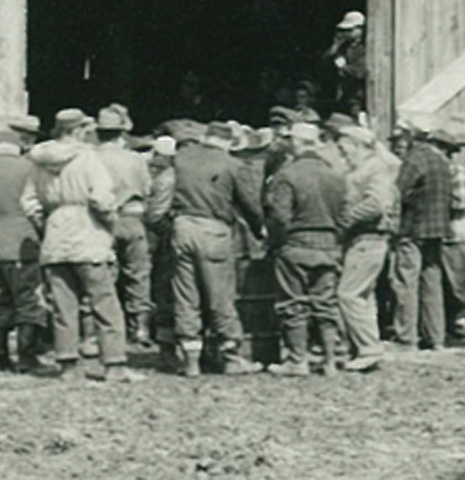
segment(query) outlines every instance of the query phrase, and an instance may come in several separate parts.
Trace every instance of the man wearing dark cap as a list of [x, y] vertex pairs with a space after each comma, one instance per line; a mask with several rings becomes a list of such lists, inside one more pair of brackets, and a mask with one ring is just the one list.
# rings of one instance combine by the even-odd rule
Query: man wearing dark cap
[[149, 346], [151, 342], [150, 331], [152, 312], [150, 297], [150, 261], [147, 237], [143, 220], [145, 209], [145, 203], [151, 189], [151, 180], [146, 160], [122, 146], [121, 135], [128, 129], [126, 116], [112, 107], [102, 109], [99, 113], [97, 123], [97, 133], [100, 144], [97, 150], [98, 156], [107, 169], [113, 182], [117, 205], [118, 218], [114, 226], [115, 246], [119, 267], [121, 293], [125, 312], [127, 317], [127, 330], [129, 342]]
[[0, 179], [0, 222], [2, 226], [0, 230], [0, 372], [12, 368], [8, 350], [8, 333], [18, 327], [18, 343], [19, 363], [16, 369], [22, 373], [32, 371], [40, 365], [37, 359], [35, 349], [39, 330], [46, 326], [45, 312], [40, 303], [38, 294], [41, 284], [39, 261], [40, 244], [37, 232], [25, 216], [20, 204], [20, 199], [32, 166], [30, 162], [20, 155], [21, 140], [18, 134], [13, 132], [0, 132], [0, 168], [2, 172]]
[[43, 232], [43, 240], [41, 250], [41, 263], [45, 269], [51, 289], [56, 314], [54, 320], [55, 359], [61, 366], [61, 379], [74, 380], [84, 377], [78, 362], [79, 330], [79, 306], [83, 296], [88, 297], [90, 306], [96, 320], [101, 358], [105, 368], [106, 381], [124, 382], [142, 379], [140, 375], [126, 369], [124, 318], [115, 290], [111, 266], [114, 261], [112, 230], [116, 213], [116, 201], [110, 176], [95, 152], [93, 147], [84, 143], [92, 120], [80, 110], [73, 108], [58, 112], [54, 129], [57, 139], [36, 145], [30, 152], [33, 168], [24, 190], [21, 201], [25, 213], [35, 226]]
[[262, 214], [253, 201], [254, 195], [247, 188], [247, 182], [242, 182], [240, 162], [228, 154], [232, 141], [232, 129], [226, 124], [215, 122], [210, 124], [202, 143], [180, 151], [175, 160], [176, 188], [173, 203], [175, 218], [174, 222], [173, 245], [177, 256], [173, 283], [175, 303], [175, 323], [176, 335], [185, 355], [186, 365], [185, 372], [187, 376], [199, 375], [199, 360], [202, 347], [202, 331], [208, 323], [213, 332], [219, 339], [221, 353], [225, 363], [225, 374], [253, 373], [261, 369], [261, 365], [249, 363], [238, 354], [242, 338], [242, 327], [234, 306], [235, 290], [234, 271], [235, 265], [232, 247], [232, 225], [235, 220], [234, 208], [240, 208], [256, 236], [261, 236]]
[[451, 235], [451, 209], [452, 191], [451, 176], [448, 159], [437, 145], [439, 139], [437, 134], [432, 134], [427, 141], [416, 141], [402, 164], [397, 184], [400, 190], [402, 206], [399, 238], [396, 249], [396, 262], [393, 282], [397, 303], [394, 320], [395, 342], [392, 347], [398, 350], [416, 350], [418, 346], [418, 329], [419, 325], [423, 345], [434, 350], [442, 350], [445, 339], [444, 295], [442, 281], [441, 243]]

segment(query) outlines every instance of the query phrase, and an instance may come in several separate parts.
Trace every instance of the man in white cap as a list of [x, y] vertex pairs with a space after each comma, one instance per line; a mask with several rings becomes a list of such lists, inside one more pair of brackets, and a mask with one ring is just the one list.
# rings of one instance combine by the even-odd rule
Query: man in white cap
[[272, 198], [267, 220], [270, 247], [276, 252], [275, 270], [280, 290], [280, 297], [275, 307], [282, 324], [284, 340], [289, 352], [288, 358], [280, 365], [271, 365], [268, 370], [275, 375], [306, 376], [310, 373], [307, 358], [307, 340], [309, 323], [314, 321], [321, 334], [325, 357], [322, 370], [328, 377], [336, 374], [335, 349], [340, 315], [337, 299], [337, 287], [342, 253], [338, 238], [339, 224], [343, 215], [345, 195], [345, 181], [343, 175], [332, 169], [318, 152], [322, 148], [319, 129], [315, 125], [296, 123], [290, 131], [295, 160], [292, 164], [278, 173], [271, 190]]
[[368, 370], [377, 365], [382, 357], [382, 347], [379, 332], [375, 296], [375, 289], [378, 278], [384, 266], [391, 236], [396, 227], [398, 196], [394, 177], [390, 174], [388, 165], [377, 156], [376, 138], [371, 131], [357, 126], [348, 126], [340, 129], [338, 145], [350, 168], [347, 178], [348, 186], [343, 226], [345, 230], [345, 256], [343, 270], [338, 291], [340, 307], [346, 326], [348, 338], [354, 350], [354, 359], [346, 365], [346, 369], [352, 371]]
[[338, 75], [336, 99], [342, 111], [352, 116], [357, 121], [361, 120], [360, 114], [365, 111], [366, 94], [365, 94], [367, 70], [366, 63], [366, 55], [364, 41], [365, 15], [357, 11], [351, 11], [346, 13], [343, 19], [337, 26], [337, 32], [333, 44], [325, 56], [332, 61]]
[[145, 203], [151, 188], [151, 180], [146, 161], [135, 153], [124, 148], [121, 139], [123, 132], [127, 131], [127, 117], [117, 109], [109, 107], [100, 110], [97, 121], [97, 133], [100, 144], [97, 150], [98, 156], [109, 172], [113, 182], [116, 197], [118, 218], [114, 229], [116, 254], [119, 265], [119, 284], [122, 297], [124, 310], [127, 318], [127, 329], [129, 343], [150, 346], [151, 342], [151, 329], [152, 307], [150, 296], [150, 261], [147, 237], [143, 220], [145, 212]]
[[107, 170], [95, 153], [93, 147], [84, 143], [91, 120], [81, 110], [73, 108], [58, 112], [54, 129], [57, 139], [39, 144], [32, 149], [30, 156], [34, 166], [21, 199], [22, 206], [27, 216], [44, 234], [41, 250], [41, 263], [44, 267], [51, 289], [56, 314], [54, 320], [55, 358], [62, 368], [61, 378], [65, 380], [75, 380], [84, 375], [78, 363], [79, 329], [79, 307], [82, 296], [88, 297], [90, 306], [97, 322], [101, 358], [105, 368], [106, 380], [123, 382], [142, 379], [139, 375], [129, 371], [126, 366], [124, 319], [114, 286], [111, 264], [114, 260], [112, 230], [116, 213], [116, 204], [112, 181]]
[[156, 339], [160, 349], [160, 359], [162, 363], [162, 367], [171, 370], [177, 366], [176, 355], [176, 344], [174, 330], [174, 317], [173, 294], [171, 284], [174, 268], [174, 253], [171, 245], [172, 231], [172, 220], [171, 209], [175, 186], [175, 175], [173, 163], [177, 150], [177, 145], [175, 139], [169, 136], [160, 136], [154, 142], [152, 155], [149, 161], [149, 168], [152, 180], [152, 190], [147, 202], [145, 222], [147, 228], [152, 261], [152, 297], [156, 305]]

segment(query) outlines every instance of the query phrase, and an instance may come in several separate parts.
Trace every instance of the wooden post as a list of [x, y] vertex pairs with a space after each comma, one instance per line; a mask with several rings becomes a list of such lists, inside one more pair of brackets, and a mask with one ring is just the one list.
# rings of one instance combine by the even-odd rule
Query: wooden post
[[26, 68], [26, 41], [27, 35], [26, 31], [27, 21], [27, 0], [0, 0], [0, 117], [3, 118], [26, 113], [27, 109], [27, 97], [25, 88]]
[[368, 111], [372, 126], [381, 141], [386, 140], [390, 133], [395, 119], [395, 85], [394, 78], [395, 52], [394, 48], [395, 30], [395, 0], [367, 0], [368, 4], [367, 59], [369, 71], [367, 85]]

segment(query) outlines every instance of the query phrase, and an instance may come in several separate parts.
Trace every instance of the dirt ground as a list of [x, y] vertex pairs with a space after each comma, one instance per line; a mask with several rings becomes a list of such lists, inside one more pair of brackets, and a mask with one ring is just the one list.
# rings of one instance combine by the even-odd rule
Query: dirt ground
[[[315, 375], [306, 379], [276, 379], [265, 373], [253, 377], [229, 378], [210, 374], [194, 381], [160, 373], [153, 368], [142, 368], [148, 374], [148, 381], [133, 385], [109, 385], [87, 381], [71, 385], [56, 380], [0, 375], [0, 479], [5, 480], [111, 479], [138, 480], [218, 479], [223, 480], [331, 480], [335, 479], [366, 480], [465, 480], [465, 349], [444, 353], [421, 353], [388, 358], [380, 370], [369, 374], [342, 374], [332, 381]], [[149, 367], [155, 358], [149, 355], [140, 365]]]

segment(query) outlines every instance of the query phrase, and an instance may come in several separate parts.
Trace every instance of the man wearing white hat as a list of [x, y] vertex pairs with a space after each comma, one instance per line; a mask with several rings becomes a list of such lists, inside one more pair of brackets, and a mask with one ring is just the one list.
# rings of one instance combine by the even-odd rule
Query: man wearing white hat
[[357, 125], [340, 128], [338, 145], [349, 166], [346, 211], [344, 218], [345, 240], [345, 256], [343, 270], [338, 291], [340, 307], [346, 326], [348, 338], [354, 350], [354, 359], [346, 365], [346, 370], [357, 371], [368, 370], [378, 364], [382, 356], [382, 346], [379, 333], [375, 296], [375, 289], [378, 278], [384, 266], [388, 248], [388, 242], [396, 226], [398, 201], [398, 194], [393, 176], [389, 172], [389, 167], [377, 154], [375, 134]]
[[337, 26], [337, 33], [333, 44], [326, 56], [331, 59], [337, 72], [338, 77], [337, 98], [341, 108], [344, 112], [349, 114], [358, 121], [361, 113], [365, 110], [365, 86], [367, 71], [365, 46], [363, 42], [365, 22], [365, 16], [361, 13], [357, 11], [351, 11], [346, 13], [343, 19]]
[[156, 337], [160, 350], [160, 359], [166, 369], [172, 369], [176, 367], [176, 345], [174, 331], [174, 316], [173, 295], [171, 284], [173, 274], [174, 260], [173, 250], [171, 246], [172, 226], [171, 208], [175, 189], [175, 175], [173, 163], [177, 150], [177, 142], [172, 136], [161, 136], [154, 141], [152, 156], [149, 160], [149, 168], [152, 180], [152, 191], [148, 198], [145, 219], [152, 258], [152, 297], [156, 304]]
[[319, 129], [314, 125], [298, 123], [291, 128], [291, 138], [295, 161], [276, 175], [271, 191], [272, 199], [267, 220], [270, 245], [276, 253], [275, 271], [280, 289], [280, 298], [276, 305], [276, 311], [282, 322], [284, 340], [290, 354], [283, 364], [270, 366], [269, 371], [275, 375], [308, 376], [310, 372], [306, 356], [308, 323], [315, 322], [321, 333], [325, 356], [323, 372], [330, 377], [336, 373], [335, 348], [339, 319], [339, 310], [336, 293], [342, 252], [338, 240], [339, 223], [342, 218], [345, 196], [345, 181], [342, 175], [330, 167], [317, 151], [322, 148]]
[[108, 170], [113, 181], [117, 201], [118, 217], [114, 231], [116, 242], [115, 248], [119, 264], [120, 284], [120, 291], [123, 297], [123, 304], [127, 319], [128, 342], [149, 346], [151, 342], [150, 333], [152, 306], [150, 299], [150, 262], [147, 237], [143, 221], [146, 200], [151, 188], [151, 180], [146, 161], [133, 152], [125, 149], [120, 140], [122, 135], [128, 128], [127, 119], [124, 113], [114, 108], [110, 107], [100, 110], [97, 121], [97, 132], [100, 143], [96, 153]]

